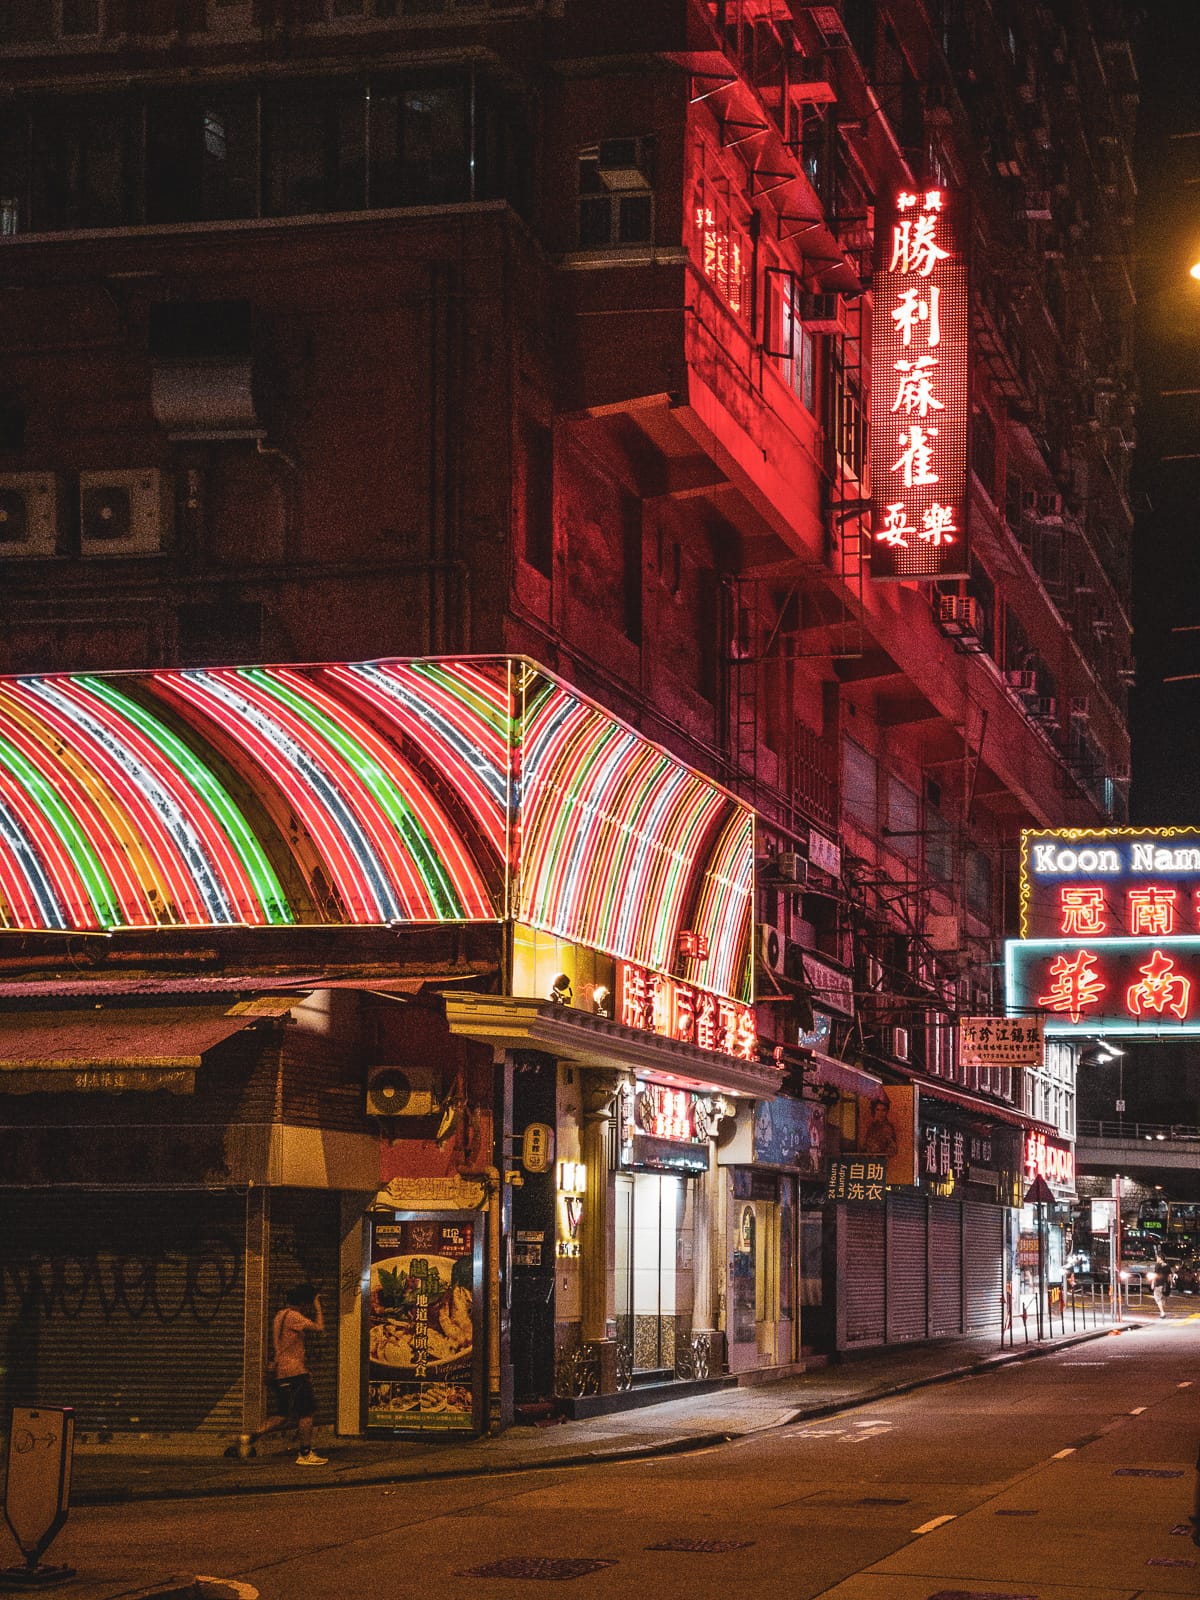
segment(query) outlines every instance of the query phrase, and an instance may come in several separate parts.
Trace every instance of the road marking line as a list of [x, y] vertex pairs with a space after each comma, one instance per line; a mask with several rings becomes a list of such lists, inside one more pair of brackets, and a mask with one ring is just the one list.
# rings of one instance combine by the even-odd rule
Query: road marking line
[[1075, 1447], [1068, 1447], [1054, 1454], [1051, 1459], [1063, 1459], [1075, 1453]]
[[1130, 1411], [1129, 1415], [1134, 1416], [1142, 1414], [1147, 1410], [1147, 1406], [1141, 1406], [1134, 1408]]
[[935, 1518], [911, 1530], [915, 1534], [922, 1534], [932, 1531], [945, 1524], [957, 1519], [957, 1514], [946, 1514]]

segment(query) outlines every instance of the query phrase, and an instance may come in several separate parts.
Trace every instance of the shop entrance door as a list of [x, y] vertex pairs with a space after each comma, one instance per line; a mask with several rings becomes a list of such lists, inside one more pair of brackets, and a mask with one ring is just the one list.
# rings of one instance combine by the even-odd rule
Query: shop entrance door
[[691, 1330], [691, 1232], [688, 1182], [676, 1176], [652, 1173], [618, 1174], [616, 1181], [615, 1249], [617, 1339], [631, 1351], [633, 1371], [641, 1381], [672, 1378], [675, 1372], [677, 1340], [686, 1340]]

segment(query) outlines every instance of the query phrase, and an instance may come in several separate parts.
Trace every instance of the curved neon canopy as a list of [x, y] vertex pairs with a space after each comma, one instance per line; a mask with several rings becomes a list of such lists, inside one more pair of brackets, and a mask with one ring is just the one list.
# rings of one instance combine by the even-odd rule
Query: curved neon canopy
[[568, 939], [634, 962], [671, 971], [681, 929], [705, 936], [708, 958], [689, 958], [688, 980], [740, 998], [747, 993], [753, 859], [753, 814], [724, 791], [528, 662], [480, 658], [0, 677], [0, 929], [83, 931], [167, 927], [358, 925], [498, 921], [510, 915]]

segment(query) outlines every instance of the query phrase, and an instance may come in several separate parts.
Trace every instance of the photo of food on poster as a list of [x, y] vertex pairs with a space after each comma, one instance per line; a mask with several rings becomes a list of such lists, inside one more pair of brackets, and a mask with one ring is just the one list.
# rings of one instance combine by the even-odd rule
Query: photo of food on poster
[[477, 1288], [479, 1220], [475, 1217], [400, 1214], [394, 1219], [375, 1218], [371, 1228], [369, 1309], [367, 1332], [367, 1429], [433, 1432], [477, 1430]]

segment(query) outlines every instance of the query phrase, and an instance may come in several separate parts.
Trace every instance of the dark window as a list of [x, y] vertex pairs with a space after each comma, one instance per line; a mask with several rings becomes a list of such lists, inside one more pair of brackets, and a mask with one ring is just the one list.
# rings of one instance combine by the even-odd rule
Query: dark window
[[263, 96], [264, 196], [266, 214], [285, 216], [358, 209], [365, 203], [365, 164], [366, 96], [362, 86], [307, 82], [273, 90]]
[[981, 407], [973, 415], [971, 433], [971, 464], [989, 498], [994, 500], [996, 495], [997, 443], [995, 426], [990, 413]]
[[163, 302], [150, 307], [149, 346], [151, 355], [170, 360], [219, 359], [232, 360], [249, 356], [251, 349], [252, 315], [249, 302], [243, 300]]
[[150, 100], [147, 116], [147, 221], [155, 222], [248, 218], [258, 214], [257, 110], [252, 91], [193, 96], [178, 95]]
[[992, 866], [988, 856], [978, 850], [970, 850], [966, 856], [965, 875], [966, 898], [969, 911], [985, 921], [991, 915], [992, 895]]
[[650, 243], [654, 233], [654, 203], [652, 165], [652, 141], [643, 137], [605, 141], [580, 153], [578, 164], [578, 245], [583, 250]]
[[997, 654], [995, 630], [996, 598], [995, 586], [988, 572], [973, 556], [970, 563], [970, 575], [966, 588], [967, 594], [976, 600], [980, 643], [988, 655], [996, 660]]
[[453, 203], [467, 199], [470, 193], [468, 104], [466, 86], [456, 81], [422, 87], [373, 89], [371, 99], [371, 206], [380, 207]]
[[953, 832], [949, 821], [939, 813], [927, 806], [925, 832], [925, 849], [926, 869], [930, 878], [941, 884], [950, 884], [954, 875], [954, 849]]
[[27, 112], [11, 112], [0, 116], [0, 233], [9, 235], [28, 230], [30, 223], [28, 211], [29, 189], [29, 147], [30, 127]]
[[552, 575], [554, 535], [553, 522], [553, 457], [551, 429], [526, 418], [523, 426], [525, 451], [524, 512], [524, 554], [527, 562], [548, 578]]
[[877, 824], [878, 767], [875, 758], [850, 739], [844, 739], [842, 745], [842, 802], [844, 814], [869, 832], [874, 834]]
[[140, 220], [135, 202], [134, 167], [135, 130], [139, 120], [131, 103], [118, 101], [49, 110], [35, 122], [33, 157], [33, 227], [38, 230], [108, 227], [125, 225]]
[[919, 820], [919, 802], [917, 793], [893, 775], [889, 774], [887, 785], [888, 818], [887, 823], [887, 845], [890, 850], [903, 858], [915, 860], [919, 850], [920, 837]]

